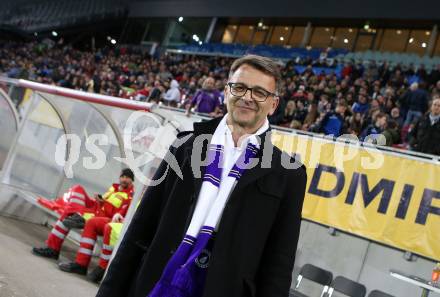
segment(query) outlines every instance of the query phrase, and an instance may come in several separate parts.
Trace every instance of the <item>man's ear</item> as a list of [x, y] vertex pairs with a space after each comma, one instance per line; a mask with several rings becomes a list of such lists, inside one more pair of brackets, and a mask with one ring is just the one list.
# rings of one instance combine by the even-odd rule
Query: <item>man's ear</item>
[[273, 114], [277, 108], [279, 104], [280, 99], [277, 95], [276, 97], [274, 97], [271, 104], [271, 108], [269, 112], [269, 116], [273, 115]]
[[225, 85], [224, 90], [224, 103], [226, 104], [229, 98], [228, 87], [228, 85]]

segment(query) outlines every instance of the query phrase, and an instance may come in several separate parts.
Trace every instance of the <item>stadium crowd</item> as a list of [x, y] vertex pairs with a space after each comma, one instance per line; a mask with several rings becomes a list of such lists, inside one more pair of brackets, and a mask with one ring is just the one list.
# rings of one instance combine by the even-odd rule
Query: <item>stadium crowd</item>
[[[440, 155], [440, 66], [428, 72], [423, 66], [415, 67], [391, 66], [386, 63], [376, 64], [345, 63], [340, 73], [331, 72], [332, 68], [323, 61], [303, 61], [295, 60], [281, 66], [284, 83], [279, 107], [269, 121], [273, 124], [313, 132], [336, 136], [351, 134], [357, 136], [360, 140], [373, 139], [378, 135], [385, 135], [386, 145]], [[229, 66], [234, 59], [222, 57], [209, 57], [167, 54], [157, 58], [126, 48], [113, 49], [105, 48], [92, 52], [80, 51], [66, 45], [50, 43], [23, 43], [5, 42], [0, 45], [0, 75], [16, 78], [23, 78], [39, 82], [130, 99], [157, 103], [186, 109], [188, 114], [192, 111], [218, 116], [226, 111], [223, 100], [223, 91], [227, 83]], [[316, 72], [314, 65], [329, 68], [327, 72]], [[307, 66], [299, 73], [294, 66], [299, 63]]]

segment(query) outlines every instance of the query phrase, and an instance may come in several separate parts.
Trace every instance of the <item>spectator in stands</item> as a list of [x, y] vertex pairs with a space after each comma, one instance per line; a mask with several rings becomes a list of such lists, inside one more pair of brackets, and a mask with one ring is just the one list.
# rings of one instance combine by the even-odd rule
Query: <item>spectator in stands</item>
[[297, 121], [302, 125], [307, 115], [307, 109], [304, 104], [301, 100], [297, 100], [299, 101], [296, 101], [296, 109], [294, 110], [293, 119]]
[[326, 112], [327, 110], [327, 106], [329, 102], [329, 100], [328, 95], [324, 94], [323, 93], [320, 97], [320, 100], [318, 104], [318, 112], [321, 114]]
[[164, 101], [165, 104], [170, 106], [177, 107], [178, 103], [180, 103], [181, 98], [181, 94], [179, 88], [179, 83], [175, 80], [173, 79], [170, 84], [170, 87], [164, 95], [163, 97]]
[[392, 119], [397, 122], [396, 123], [400, 130], [401, 127], [402, 129], [403, 123], [403, 118], [400, 114], [400, 109], [398, 107], [394, 107], [391, 111], [390, 116], [391, 114], [391, 119]]
[[379, 113], [375, 118], [374, 124], [372, 124], [368, 125], [366, 129], [363, 130], [360, 136], [360, 140], [362, 141], [366, 141], [367, 139], [366, 138], [375, 140], [376, 138], [377, 140], [377, 135], [379, 135], [383, 132], [387, 122], [387, 115], [383, 113], [379, 112]]
[[[432, 97], [436, 96], [440, 96], [440, 80], [436, 81], [435, 87], [434, 85], [431, 92], [432, 92]], [[439, 66], [439, 77], [440, 75], [440, 64]]]
[[321, 132], [327, 135], [332, 135], [338, 137], [346, 132], [345, 120], [344, 116], [347, 109], [345, 102], [341, 102], [337, 104], [335, 111], [331, 111], [326, 114], [322, 121], [320, 125], [321, 127], [320, 132]]
[[152, 101], [158, 103], [159, 103], [160, 100], [164, 91], [164, 89], [159, 80], [154, 82], [154, 87], [152, 90], [148, 99], [148, 101]]
[[404, 95], [401, 100], [402, 106], [408, 110], [404, 125], [407, 125], [418, 119], [422, 117], [425, 112], [426, 112], [428, 104], [428, 95], [426, 91], [419, 88], [419, 84], [415, 82], [411, 84], [410, 89]]
[[358, 97], [358, 102], [355, 102], [352, 107], [352, 111], [356, 113], [360, 113], [363, 114], [367, 113], [370, 108], [370, 106], [368, 102], [367, 101], [367, 97], [363, 94], [359, 94]]
[[284, 112], [287, 104], [286, 96], [284, 93], [280, 95], [279, 99], [279, 103], [275, 111], [272, 115], [268, 116], [269, 123], [273, 125], [282, 125], [283, 120], [284, 116]]
[[440, 155], [440, 98], [437, 98], [432, 101], [430, 113], [419, 120], [411, 132], [410, 139], [410, 144], [413, 149], [419, 152]]
[[315, 103], [310, 103], [308, 106], [308, 111], [303, 124], [302, 129], [308, 131], [309, 131], [316, 121], [318, 117], [317, 104]]
[[138, 91], [134, 94], [134, 99], [138, 101], [146, 101], [149, 96], [150, 92], [150, 89], [149, 84], [146, 83], [144, 86], [144, 88]]
[[220, 107], [221, 103], [221, 95], [219, 91], [215, 87], [215, 80], [211, 77], [207, 77], [203, 82], [202, 89], [197, 92], [186, 109], [187, 115], [190, 115], [191, 109], [194, 106], [195, 111], [201, 113], [206, 113], [212, 116], [216, 116], [222, 112]]
[[280, 125], [285, 126], [289, 126], [292, 121], [294, 118], [294, 113], [296, 109], [296, 105], [295, 101], [291, 100], [289, 100], [286, 105], [286, 107], [284, 110], [284, 116], [282, 121], [280, 124]]
[[385, 130], [382, 134], [383, 134], [386, 140], [386, 146], [392, 146], [396, 144], [400, 143], [400, 132], [398, 124], [394, 119], [390, 118], [388, 118], [388, 119]]
[[158, 74], [161, 81], [165, 81], [173, 79], [173, 75], [167, 70], [166, 65], [162, 63], [160, 66], [159, 74]]
[[297, 91], [292, 95], [292, 99], [296, 100], [300, 100], [305, 101], [307, 98], [307, 92], [306, 94], [304, 85], [300, 85]]
[[355, 113], [350, 117], [349, 122], [349, 127], [348, 132], [351, 134], [358, 136], [361, 134], [362, 128], [362, 114], [360, 113]]

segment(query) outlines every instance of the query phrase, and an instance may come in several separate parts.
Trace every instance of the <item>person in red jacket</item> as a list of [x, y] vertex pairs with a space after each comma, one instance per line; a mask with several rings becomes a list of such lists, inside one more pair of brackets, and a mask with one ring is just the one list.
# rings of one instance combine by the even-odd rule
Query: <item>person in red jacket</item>
[[88, 275], [88, 279], [94, 282], [99, 282], [103, 277], [114, 246], [110, 244], [112, 227], [112, 224], [122, 223], [124, 217], [121, 213], [117, 213], [112, 219], [105, 217], [93, 217], [86, 222], [80, 241], [80, 247], [77, 252], [75, 261], [62, 263], [59, 264], [59, 269], [65, 272], [75, 273], [83, 275], [87, 275], [87, 270], [90, 263], [96, 241], [98, 236], [104, 236], [101, 251], [100, 260], [98, 266]]
[[66, 201], [60, 217], [49, 234], [45, 247], [34, 247], [31, 252], [35, 255], [50, 258], [58, 259], [60, 250], [66, 236], [72, 228], [82, 229], [86, 226], [88, 221], [94, 219], [89, 225], [104, 218], [108, 222], [112, 220], [116, 221], [125, 216], [132, 199], [134, 189], [133, 187], [134, 173], [128, 168], [122, 170], [119, 180], [120, 184], [113, 184], [104, 195], [95, 195], [94, 199], [88, 196], [83, 187], [76, 185], [69, 189], [65, 196]]

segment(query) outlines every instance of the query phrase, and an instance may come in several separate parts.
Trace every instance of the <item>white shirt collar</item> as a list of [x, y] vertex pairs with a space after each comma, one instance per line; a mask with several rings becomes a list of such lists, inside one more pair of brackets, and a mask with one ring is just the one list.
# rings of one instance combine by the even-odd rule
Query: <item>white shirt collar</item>
[[253, 144], [257, 146], [258, 148], [260, 147], [260, 143], [258, 141], [256, 136], [263, 134], [263, 133], [269, 129], [269, 122], [266, 116], [265, 121], [261, 127], [254, 133], [247, 136], [243, 138], [239, 147], [235, 147], [234, 142], [232, 137], [232, 133], [228, 125], [226, 119], [227, 121], [228, 114], [226, 114], [223, 118], [219, 124], [224, 126], [225, 136], [226, 136], [225, 147], [235, 148], [241, 150], [243, 150], [247, 145], [249, 141]]

